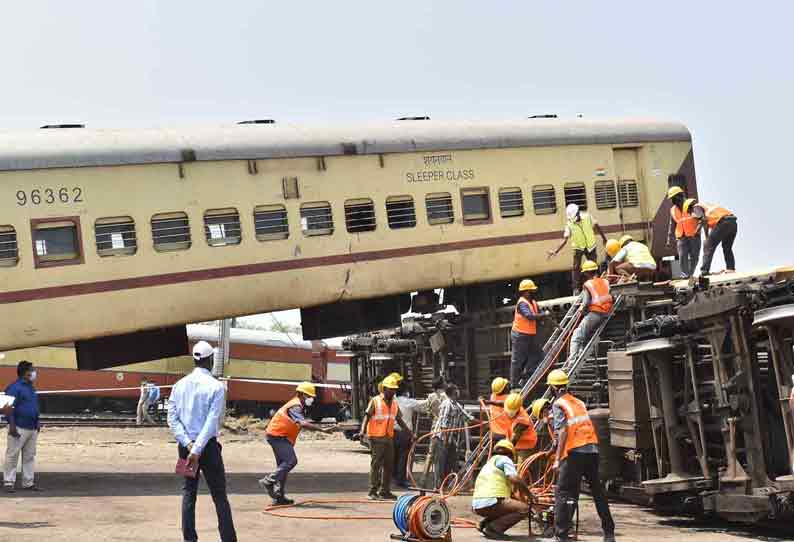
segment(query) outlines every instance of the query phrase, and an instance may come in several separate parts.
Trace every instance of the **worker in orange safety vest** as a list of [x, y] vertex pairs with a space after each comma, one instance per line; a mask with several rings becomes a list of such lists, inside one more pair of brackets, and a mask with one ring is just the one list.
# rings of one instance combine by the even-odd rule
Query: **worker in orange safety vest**
[[298, 436], [302, 429], [328, 433], [335, 431], [336, 427], [322, 428], [306, 420], [306, 409], [311, 407], [316, 397], [316, 389], [314, 385], [308, 382], [303, 382], [296, 387], [296, 395], [279, 409], [269, 422], [266, 429], [266, 439], [273, 451], [277, 464], [277, 468], [274, 472], [259, 480], [259, 485], [265, 489], [273, 500], [274, 505], [282, 505], [293, 504], [293, 501], [285, 496], [285, 488], [288, 475], [297, 465], [297, 458], [294, 448]]
[[694, 274], [700, 254], [701, 246], [701, 238], [698, 219], [689, 213], [682, 210], [686, 197], [684, 190], [679, 186], [673, 186], [668, 190], [667, 197], [671, 202], [670, 214], [675, 227], [675, 235], [682, 278], [688, 278]]
[[598, 266], [594, 261], [584, 261], [581, 270], [585, 280], [581, 295], [581, 302], [585, 309], [586, 313], [572, 335], [569, 354], [569, 360], [575, 360], [590, 340], [593, 335], [611, 311], [613, 304], [613, 298], [610, 292], [610, 285], [606, 279], [597, 276]]
[[523, 399], [520, 393], [511, 393], [505, 401], [505, 412], [511, 420], [509, 439], [514, 444], [517, 460], [519, 464], [528, 458], [537, 445], [537, 434], [534, 425], [528, 413], [523, 405]]
[[394, 427], [397, 423], [413, 442], [415, 437], [411, 428], [402, 418], [395, 395], [399, 387], [399, 383], [395, 377], [390, 375], [382, 381], [382, 393], [371, 400], [362, 421], [360, 434], [368, 443], [371, 454], [369, 500], [395, 500], [396, 496], [391, 493], [391, 480], [394, 467]]
[[569, 378], [566, 372], [556, 368], [548, 374], [547, 382], [556, 396], [552, 406], [553, 428], [558, 437], [553, 468], [558, 474], [555, 496], [555, 540], [568, 541], [572, 524], [573, 511], [578, 507], [579, 488], [583, 477], [587, 480], [596, 509], [601, 521], [605, 542], [614, 542], [614, 523], [599, 475], [599, 455], [597, 434], [584, 403], [568, 391]]
[[511, 331], [511, 352], [510, 381], [513, 387], [520, 388], [525, 380], [529, 378], [543, 359], [542, 345], [539, 340], [538, 331], [538, 321], [549, 316], [548, 311], [541, 311], [534, 297], [538, 288], [531, 279], [525, 279], [520, 282], [518, 290], [519, 298], [515, 306], [514, 319]]
[[733, 251], [733, 244], [737, 235], [737, 217], [730, 211], [721, 206], [700, 202], [694, 199], [687, 199], [684, 204], [683, 209], [699, 220], [699, 228], [705, 229], [705, 241], [703, 253], [703, 261], [701, 267], [701, 275], [709, 275], [715, 250], [721, 243], [727, 272], [735, 271], [735, 257]]

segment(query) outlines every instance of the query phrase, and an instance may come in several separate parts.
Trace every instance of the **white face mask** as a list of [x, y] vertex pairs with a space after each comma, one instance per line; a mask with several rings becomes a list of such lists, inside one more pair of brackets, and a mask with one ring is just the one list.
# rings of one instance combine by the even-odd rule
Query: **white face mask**
[[306, 407], [307, 406], [312, 406], [314, 402], [314, 398], [312, 397], [307, 397], [305, 400]]
[[30, 379], [31, 381], [35, 381], [37, 377], [37, 371], [33, 370], [35, 371], [31, 371], [30, 375]]

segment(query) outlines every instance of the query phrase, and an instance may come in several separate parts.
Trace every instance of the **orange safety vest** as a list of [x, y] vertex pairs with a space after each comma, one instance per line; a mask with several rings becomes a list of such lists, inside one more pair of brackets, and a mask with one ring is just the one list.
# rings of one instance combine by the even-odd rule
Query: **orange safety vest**
[[590, 300], [589, 311], [596, 312], [605, 314], [609, 313], [613, 305], [613, 298], [610, 292], [609, 282], [602, 278], [596, 277], [585, 282], [584, 287], [588, 292], [590, 296]]
[[696, 205], [703, 209], [709, 229], [713, 229], [721, 219], [730, 216], [734, 216], [732, 212], [724, 208], [717, 205], [705, 203], [697, 203]]
[[392, 438], [394, 435], [394, 427], [398, 412], [398, 404], [395, 397], [391, 399], [391, 405], [387, 403], [382, 394], [373, 398], [374, 408], [373, 412], [369, 419], [367, 427], [367, 436], [377, 438], [387, 437]]
[[598, 440], [597, 435], [584, 403], [569, 393], [565, 393], [554, 402], [559, 405], [565, 413], [566, 421], [567, 436], [564, 448], [561, 455], [561, 459], [565, 459], [571, 450], [591, 444], [598, 444]]
[[683, 237], [694, 237], [697, 232], [698, 221], [697, 218], [688, 213], [685, 213], [675, 205], [673, 205], [670, 210], [671, 216], [676, 225], [675, 234], [676, 239], [680, 239]]
[[534, 300], [530, 301], [523, 297], [522, 296], [516, 304], [514, 315], [514, 320], [512, 330], [519, 333], [531, 335], [535, 335], [537, 331], [536, 321], [527, 319], [519, 312], [518, 307], [521, 302], [524, 302], [528, 304], [532, 313], [537, 314], [540, 312], [537, 304]]
[[[491, 405], [489, 410], [490, 412], [490, 429], [492, 433], [508, 437], [511, 430], [511, 420], [502, 407]], [[491, 401], [500, 401], [504, 402], [507, 398], [507, 394], [501, 395], [494, 394], [492, 393], [490, 397]]]
[[509, 437], [512, 441], [517, 425], [523, 425], [527, 427], [522, 434], [515, 446], [515, 450], [529, 450], [534, 449], [537, 444], [537, 434], [534, 427], [534, 423], [532, 422], [528, 413], [525, 408], [520, 408], [519, 412], [516, 417], [512, 420], [511, 429]]
[[270, 421], [266, 429], [266, 434], [277, 437], [285, 437], [294, 445], [301, 430], [301, 426], [290, 418], [288, 414], [288, 410], [295, 406], [300, 406], [301, 402], [299, 398], [295, 397], [282, 406], [276, 413]]

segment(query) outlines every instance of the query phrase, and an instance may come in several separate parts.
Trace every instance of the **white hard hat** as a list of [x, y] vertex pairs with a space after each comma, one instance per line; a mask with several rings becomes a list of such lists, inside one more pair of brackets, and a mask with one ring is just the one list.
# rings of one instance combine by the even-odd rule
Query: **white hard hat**
[[570, 203], [566, 208], [566, 215], [568, 219], [572, 219], [576, 216], [579, 211], [579, 206], [574, 203]]
[[213, 355], [215, 351], [213, 347], [209, 343], [205, 341], [200, 341], [194, 345], [192, 353], [194, 360], [204, 359]]

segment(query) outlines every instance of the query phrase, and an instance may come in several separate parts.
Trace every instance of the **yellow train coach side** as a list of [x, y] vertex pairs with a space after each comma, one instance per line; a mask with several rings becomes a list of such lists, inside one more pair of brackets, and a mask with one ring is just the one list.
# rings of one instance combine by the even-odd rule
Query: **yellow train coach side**
[[668, 218], [664, 195], [670, 181], [695, 187], [691, 139], [684, 125], [668, 122], [531, 119], [522, 121], [447, 123], [431, 121], [395, 122], [378, 125], [309, 128], [277, 125], [250, 125], [184, 130], [45, 130], [0, 135], [0, 297], [5, 317], [0, 336], [0, 350], [109, 336], [224, 317], [292, 308], [306, 308], [435, 288], [465, 285], [568, 269], [570, 257], [547, 261], [543, 255], [561, 237], [566, 203], [575, 202], [588, 209], [609, 232], [627, 231], [650, 242], [658, 256], [668, 248]]

